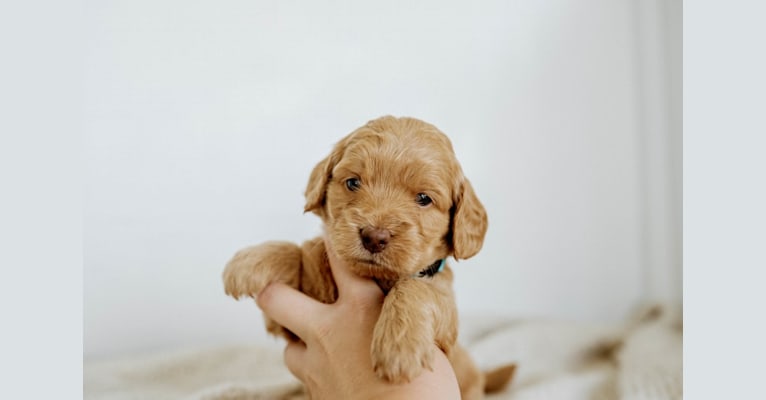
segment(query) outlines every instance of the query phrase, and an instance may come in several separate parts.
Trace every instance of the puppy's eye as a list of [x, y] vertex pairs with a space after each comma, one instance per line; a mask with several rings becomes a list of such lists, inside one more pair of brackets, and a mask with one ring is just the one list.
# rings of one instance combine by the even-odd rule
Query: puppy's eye
[[419, 205], [424, 207], [429, 205], [432, 203], [432, 199], [430, 197], [423, 193], [419, 193], [416, 198], [416, 201]]
[[348, 190], [352, 191], [356, 191], [360, 188], [361, 184], [360, 180], [357, 178], [350, 178], [345, 181], [346, 186]]

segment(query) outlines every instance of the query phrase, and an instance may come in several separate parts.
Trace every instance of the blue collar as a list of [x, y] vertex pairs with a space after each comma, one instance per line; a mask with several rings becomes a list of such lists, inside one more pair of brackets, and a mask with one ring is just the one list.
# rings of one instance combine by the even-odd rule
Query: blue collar
[[446, 259], [441, 259], [435, 261], [435, 262], [419, 272], [412, 277], [432, 277], [444, 269], [446, 263]]

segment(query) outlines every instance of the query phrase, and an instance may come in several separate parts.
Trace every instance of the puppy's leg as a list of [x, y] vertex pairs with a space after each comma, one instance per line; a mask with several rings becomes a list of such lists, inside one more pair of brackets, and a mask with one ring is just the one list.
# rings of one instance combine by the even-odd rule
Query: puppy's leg
[[484, 376], [474, 363], [467, 351], [458, 344], [455, 344], [448, 358], [455, 372], [461, 392], [461, 400], [479, 400], [484, 398], [484, 387], [485, 381]]
[[451, 292], [443, 283], [438, 281], [412, 278], [398, 281], [387, 295], [378, 321], [374, 330], [371, 351], [374, 369], [379, 377], [396, 383], [409, 381], [418, 376], [424, 368], [432, 369], [435, 343], [448, 355], [455, 342], [457, 333], [455, 308]]
[[[299, 290], [302, 254], [300, 247], [290, 242], [267, 242], [262, 244], [243, 249], [236, 253], [226, 266], [223, 273], [223, 279], [226, 293], [236, 299], [245, 296], [254, 297], [269, 284], [273, 282], [281, 282]], [[276, 335], [283, 335], [291, 340], [295, 339], [294, 335], [268, 318], [265, 318], [267, 330]]]

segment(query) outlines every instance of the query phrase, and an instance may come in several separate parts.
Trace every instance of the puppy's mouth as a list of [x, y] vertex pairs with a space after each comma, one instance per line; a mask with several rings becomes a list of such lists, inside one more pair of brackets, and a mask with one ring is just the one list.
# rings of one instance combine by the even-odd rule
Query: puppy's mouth
[[353, 260], [356, 265], [356, 272], [361, 276], [369, 278], [386, 279], [395, 279], [399, 277], [400, 273], [393, 268], [389, 267], [386, 263], [370, 258], [355, 257]]
[[357, 263], [364, 265], [377, 270], [393, 270], [384, 262], [371, 258], [357, 258], [353, 260]]

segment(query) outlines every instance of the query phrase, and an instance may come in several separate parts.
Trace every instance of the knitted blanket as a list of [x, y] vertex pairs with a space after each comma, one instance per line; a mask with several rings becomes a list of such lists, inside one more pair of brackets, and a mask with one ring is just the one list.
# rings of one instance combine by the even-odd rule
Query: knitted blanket
[[[545, 400], [682, 399], [682, 322], [681, 307], [654, 305], [646, 307], [624, 322], [612, 324], [592, 324], [556, 321], [502, 319], [476, 316], [463, 318], [460, 338], [481, 368], [488, 368], [512, 362], [518, 365], [514, 379], [504, 391], [488, 396], [488, 400]], [[282, 361], [283, 343], [277, 342], [272, 345], [249, 345], [229, 346], [98, 361], [84, 360], [84, 398], [96, 400], [160, 399], [237, 400], [303, 398], [295, 389], [299, 383], [289, 374]]]

